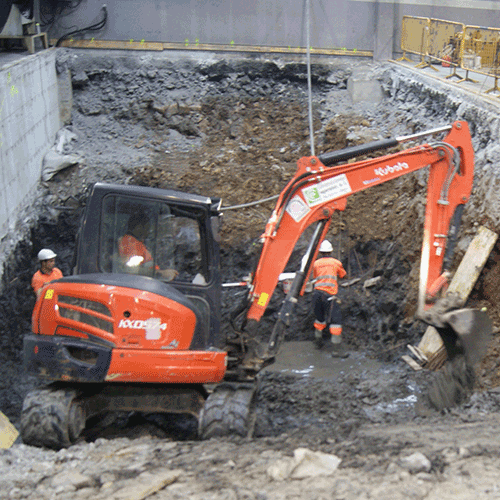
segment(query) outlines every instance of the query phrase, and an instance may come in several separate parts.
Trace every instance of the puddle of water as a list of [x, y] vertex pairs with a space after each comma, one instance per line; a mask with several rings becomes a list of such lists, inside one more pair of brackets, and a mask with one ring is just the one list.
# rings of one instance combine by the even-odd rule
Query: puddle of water
[[382, 364], [367, 358], [362, 354], [354, 351], [349, 353], [348, 358], [331, 358], [331, 346], [327, 345], [321, 350], [316, 349], [312, 341], [292, 341], [290, 342], [284, 342], [274, 364], [266, 368], [267, 371], [310, 377], [314, 377], [326, 379], [334, 379], [346, 372], [364, 370], [378, 370], [382, 369]]
[[408, 408], [414, 406], [418, 399], [416, 395], [412, 394], [404, 398], [400, 398], [396, 399], [390, 403], [380, 403], [375, 406], [375, 411], [379, 411], [383, 413], [395, 413], [399, 411], [403, 408]]

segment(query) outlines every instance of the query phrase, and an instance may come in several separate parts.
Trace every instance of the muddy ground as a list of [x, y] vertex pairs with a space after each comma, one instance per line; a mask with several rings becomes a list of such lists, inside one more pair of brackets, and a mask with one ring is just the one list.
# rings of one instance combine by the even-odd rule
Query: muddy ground
[[[332, 359], [328, 347], [318, 353], [312, 346], [311, 296], [303, 296], [277, 364], [262, 373], [255, 437], [195, 441], [196, 424], [188, 419], [137, 414], [108, 416], [97, 431], [88, 430], [83, 441], [68, 450], [54, 452], [16, 444], [10, 451], [0, 452], [0, 469], [5, 482], [0, 498], [212, 498], [223, 499], [312, 498], [317, 499], [500, 498], [500, 441], [497, 436], [500, 376], [497, 335], [484, 362], [478, 367], [476, 392], [461, 406], [440, 413], [430, 409], [423, 396], [434, 375], [428, 371], [413, 372], [401, 359], [409, 343], [417, 343], [426, 327], [413, 320], [425, 197], [425, 174], [418, 173], [350, 197], [346, 211], [335, 215], [329, 237], [350, 278], [360, 281], [340, 291], [347, 359]], [[62, 171], [40, 188], [47, 205], [32, 231], [31, 240], [22, 242], [5, 271], [0, 302], [0, 321], [3, 329], [1, 409], [17, 426], [23, 396], [35, 382], [24, 377], [20, 368], [22, 334], [29, 329], [29, 317], [34, 301], [28, 286], [39, 247], [48, 246], [57, 251], [62, 272], [69, 275], [75, 235], [89, 183], [101, 180], [171, 188], [222, 198], [225, 208], [277, 195], [295, 170], [298, 158], [310, 154], [305, 67], [301, 63], [277, 64], [266, 61], [156, 61], [151, 57], [129, 62], [119, 54], [105, 57], [61, 49], [58, 65], [73, 72], [74, 108], [70, 129], [78, 136], [66, 148], [85, 157], [85, 163]], [[477, 152], [497, 144], [488, 131], [480, 129], [480, 118], [422, 84], [407, 86], [393, 68], [372, 67], [385, 93], [382, 102], [353, 102], [347, 89], [349, 76], [359, 66], [371, 67], [371, 62], [345, 62], [313, 66], [315, 154], [447, 123], [459, 118], [470, 120]], [[249, 272], [258, 253], [258, 239], [274, 204], [267, 202], [241, 210], [225, 209], [222, 236], [222, 264], [224, 281], [238, 280]], [[497, 285], [500, 271], [498, 252], [495, 248], [471, 296], [469, 306], [487, 307], [497, 331], [500, 325]], [[289, 479], [291, 457], [300, 447], [341, 458], [339, 467], [314, 477], [320, 466], [316, 464], [300, 478]], [[497, 231], [495, 222], [474, 198], [465, 216], [456, 258], [458, 262], [480, 222]], [[278, 289], [263, 323], [263, 330], [271, 328], [284, 293]], [[226, 290], [223, 300], [225, 320], [242, 291]], [[287, 270], [296, 270], [306, 242], [300, 241]], [[365, 279], [382, 276], [376, 288], [363, 289]]]

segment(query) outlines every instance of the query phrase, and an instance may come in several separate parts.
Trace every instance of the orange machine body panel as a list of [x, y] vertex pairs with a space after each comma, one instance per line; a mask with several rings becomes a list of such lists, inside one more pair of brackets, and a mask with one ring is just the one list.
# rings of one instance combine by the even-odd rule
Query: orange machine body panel
[[111, 362], [106, 381], [112, 381], [121, 382], [128, 381], [152, 383], [209, 383], [219, 382], [224, 377], [226, 352], [198, 351], [170, 351], [127, 349], [114, 349], [112, 353]]
[[[217, 383], [224, 377], [226, 364], [226, 353], [221, 351], [189, 350], [195, 331], [197, 320], [196, 312], [186, 304], [179, 303], [174, 292], [172, 298], [143, 290], [106, 284], [59, 282], [54, 282], [45, 287], [34, 309], [32, 323], [33, 337], [40, 337], [40, 345], [44, 344], [50, 336], [54, 337], [58, 346], [63, 345], [61, 353], [67, 351], [71, 363], [72, 353], [87, 349], [91, 352], [93, 344], [103, 349], [107, 346], [110, 351], [109, 366], [103, 375], [105, 381], [129, 382], [194, 383]], [[47, 345], [40, 351], [36, 344], [31, 355], [36, 363], [36, 355], [47, 354]], [[73, 376], [62, 368], [61, 380], [71, 380]], [[73, 343], [64, 349], [65, 338], [71, 338]], [[89, 361], [85, 358], [74, 362], [84, 363]]]

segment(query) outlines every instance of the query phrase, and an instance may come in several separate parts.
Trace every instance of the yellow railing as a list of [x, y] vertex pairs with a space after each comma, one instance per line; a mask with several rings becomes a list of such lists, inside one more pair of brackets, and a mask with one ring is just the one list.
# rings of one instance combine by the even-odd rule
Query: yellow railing
[[401, 60], [406, 60], [411, 61], [406, 56], [407, 53], [421, 55], [422, 59], [422, 64], [427, 54], [428, 41], [428, 37], [430, 22], [430, 18], [419, 17], [403, 16], [401, 46], [403, 53]]
[[497, 85], [498, 79], [500, 75], [499, 67], [500, 63], [500, 56], [499, 52], [500, 48], [500, 29], [496, 28], [488, 28], [473, 26], [466, 26], [464, 32], [462, 44], [461, 61], [461, 67], [466, 70], [485, 75], [494, 78], [494, 87], [485, 91], [488, 93], [494, 91], [500, 91]]
[[443, 65], [448, 65], [455, 68], [460, 65], [460, 50], [462, 34], [464, 30], [465, 26], [460, 23], [436, 19], [430, 19], [430, 28], [428, 54], [430, 62], [439, 62]]
[[[437, 19], [408, 16], [403, 16], [402, 27], [401, 48], [404, 56], [399, 60], [411, 61], [406, 56], [407, 52], [422, 57], [417, 67], [429, 67], [435, 69], [433, 65], [438, 64], [451, 68], [452, 72], [447, 78], [456, 77], [460, 80], [456, 83], [465, 81], [476, 82], [469, 77], [469, 72], [485, 75], [494, 79], [494, 86], [486, 91], [486, 93], [495, 91], [500, 92], [497, 82], [500, 77], [500, 29], [487, 27], [467, 26], [461, 23]], [[457, 69], [465, 70], [465, 76], [457, 75]]]

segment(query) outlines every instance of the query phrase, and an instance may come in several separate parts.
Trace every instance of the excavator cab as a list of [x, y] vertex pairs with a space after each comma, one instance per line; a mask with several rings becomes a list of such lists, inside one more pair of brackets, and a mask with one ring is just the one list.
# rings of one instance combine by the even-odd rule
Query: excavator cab
[[192, 302], [199, 318], [197, 336], [191, 344], [191, 348], [202, 348], [219, 345], [220, 307], [221, 282], [219, 256], [220, 199], [203, 197], [170, 190], [163, 190], [134, 186], [126, 186], [98, 183], [92, 189], [77, 244], [75, 275], [105, 273], [149, 277], [166, 284], [181, 293]]

